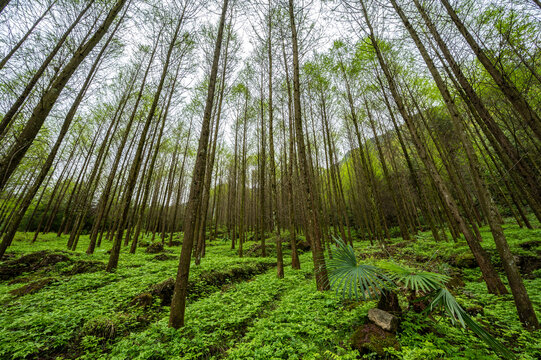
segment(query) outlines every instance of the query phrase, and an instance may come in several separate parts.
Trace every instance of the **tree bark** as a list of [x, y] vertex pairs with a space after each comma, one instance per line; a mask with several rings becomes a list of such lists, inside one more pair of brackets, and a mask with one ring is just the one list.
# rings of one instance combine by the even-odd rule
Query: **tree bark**
[[198, 206], [201, 201], [201, 193], [203, 188], [204, 172], [206, 163], [211, 114], [213, 105], [216, 82], [222, 43], [225, 20], [228, 4], [228, 0], [224, 0], [215, 45], [206, 101], [196, 159], [188, 203], [186, 213], [186, 218], [184, 224], [184, 236], [178, 270], [175, 283], [174, 293], [172, 299], [169, 321], [169, 326], [175, 328], [181, 328], [184, 324], [184, 319], [190, 264], [195, 233], [195, 222], [198, 215], [197, 210]]
[[306, 231], [310, 234], [312, 245], [312, 251], [317, 290], [324, 291], [330, 289], [320, 236], [320, 226], [313, 191], [313, 181], [308, 167], [302, 121], [300, 93], [298, 37], [295, 22], [295, 18], [293, 0], [289, 0], [289, 15], [291, 30], [291, 34], [293, 53], [293, 84], [294, 114], [298, 155], [304, 192], [304, 199], [307, 211], [307, 227]]

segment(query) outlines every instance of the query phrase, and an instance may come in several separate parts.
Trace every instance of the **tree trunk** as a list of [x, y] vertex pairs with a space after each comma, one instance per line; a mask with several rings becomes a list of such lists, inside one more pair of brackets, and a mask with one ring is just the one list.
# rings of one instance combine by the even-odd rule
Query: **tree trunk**
[[307, 232], [310, 236], [313, 244], [312, 251], [317, 290], [321, 291], [330, 289], [321, 242], [320, 235], [319, 221], [313, 191], [313, 182], [308, 167], [301, 114], [299, 67], [299, 54], [297, 40], [297, 31], [295, 23], [293, 0], [289, 0], [289, 14], [293, 52], [293, 79], [294, 89], [293, 93], [294, 105], [294, 114], [298, 155], [304, 192], [304, 199], [307, 211]]
[[457, 109], [441, 77], [434, 64], [412, 25], [409, 22], [404, 13], [395, 0], [391, 0], [393, 6], [401, 18], [403, 22], [414, 41], [430, 71], [443, 98], [447, 107], [457, 134], [464, 147], [465, 152], [470, 166], [470, 170], [477, 193], [479, 201], [487, 219], [498, 251], [508, 278], [509, 282], [514, 298], [520, 320], [527, 329], [534, 330], [540, 327], [532, 305], [527, 293], [519, 272], [498, 219], [497, 210], [491, 200], [488, 192], [480, 176], [479, 163], [470, 140], [467, 137], [464, 129]]
[[169, 326], [175, 328], [181, 328], [184, 324], [184, 319], [190, 263], [195, 233], [195, 222], [198, 215], [197, 210], [201, 201], [201, 193], [203, 188], [204, 172], [206, 163], [211, 114], [214, 98], [215, 88], [222, 43], [226, 12], [227, 12], [228, 0], [224, 0], [222, 10], [215, 46], [206, 102], [198, 148], [188, 203], [186, 213], [186, 218], [184, 224], [184, 236], [178, 270], [175, 283], [174, 293], [172, 299], [169, 321]]

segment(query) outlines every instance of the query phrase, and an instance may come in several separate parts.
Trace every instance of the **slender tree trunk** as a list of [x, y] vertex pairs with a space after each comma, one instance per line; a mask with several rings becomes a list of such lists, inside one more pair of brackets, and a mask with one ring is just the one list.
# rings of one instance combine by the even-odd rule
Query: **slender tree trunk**
[[184, 324], [184, 319], [190, 263], [195, 233], [195, 222], [198, 214], [197, 211], [198, 206], [201, 201], [201, 193], [203, 188], [204, 174], [206, 162], [209, 133], [210, 133], [210, 125], [211, 113], [213, 105], [216, 82], [222, 43], [225, 20], [228, 4], [228, 0], [224, 0], [222, 10], [214, 51], [207, 96], [198, 148], [188, 203], [186, 213], [186, 218], [184, 224], [184, 236], [178, 270], [175, 283], [174, 293], [172, 299], [169, 321], [169, 326], [175, 328], [181, 328]]
[[[125, 145], [127, 141], [142, 97], [148, 74], [156, 52], [161, 32], [160, 32], [154, 45], [138, 94], [131, 114], [127, 124], [125, 125], [125, 129], [114, 160], [105, 186], [100, 197], [97, 208], [97, 214], [91, 232], [89, 245], [86, 252], [88, 254], [94, 253], [99, 229], [103, 221], [107, 218], [106, 213], [107, 206], [110, 194], [118, 167], [120, 163]], [[121, 115], [127, 103], [129, 95], [133, 87], [143, 60], [136, 70], [133, 78], [128, 87], [129, 91], [125, 93], [124, 98], [120, 103], [118, 110], [118, 115]]]
[[300, 93], [299, 64], [299, 54], [297, 40], [297, 31], [295, 23], [293, 0], [289, 0], [289, 14], [293, 52], [293, 77], [294, 89], [293, 93], [294, 105], [294, 113], [298, 156], [299, 160], [307, 212], [307, 219], [306, 223], [309, 227], [305, 230], [310, 234], [312, 245], [312, 251], [317, 289], [323, 291], [329, 289], [329, 282], [323, 253], [323, 249], [321, 244], [319, 222], [313, 191], [313, 180], [310, 175], [308, 167], [303, 129], [302, 126]]
[[448, 63], [460, 87], [464, 92], [468, 101], [478, 114], [478, 117], [474, 116], [474, 118], [485, 125], [481, 128], [487, 131], [487, 137], [493, 144], [493, 146], [501, 146], [503, 151], [498, 153], [501, 159], [506, 165], [511, 173], [519, 175], [524, 185], [523, 187], [529, 194], [528, 198], [532, 198], [532, 209], [539, 213], [539, 204], [541, 204], [541, 191], [535, 178], [536, 171], [533, 170], [525, 157], [521, 157], [500, 128], [484, 105], [482, 101], [468, 81], [443, 40], [432, 21], [418, 0], [414, 0], [415, 4], [425, 23], [430, 33], [434, 38], [445, 59]]
[[62, 47], [68, 37], [77, 24], [78, 25], [85, 14], [95, 1], [93, 0], [89, 0], [87, 6], [85, 6], [73, 23], [72, 22], [66, 31], [65, 31], [52, 50], [26, 85], [23, 91], [5, 114], [0, 123], [0, 140], [4, 135], [9, 125], [21, 106], [30, 94], [50, 63]]
[[244, 109], [243, 128], [242, 148], [241, 173], [241, 193], [239, 223], [239, 242], [238, 251], [239, 257], [243, 257], [243, 245], [246, 240], [245, 224], [246, 222], [246, 163], [246, 135], [247, 131], [248, 111], [248, 93], [245, 94], [245, 98], [246, 96]]
[[448, 109], [457, 134], [464, 147], [465, 152], [470, 166], [470, 170], [479, 201], [487, 219], [498, 251], [508, 278], [520, 319], [523, 324], [527, 329], [534, 330], [540, 327], [534, 310], [507, 242], [499, 221], [496, 207], [492, 202], [489, 194], [480, 176], [479, 164], [470, 140], [467, 137], [464, 129], [457, 109], [440, 75], [415, 30], [400, 7], [395, 0], [390, 0], [416, 44], [432, 75]]
[[8, 4], [9, 4], [10, 0], [0, 0], [0, 14], [4, 9]]
[[[13, 55], [28, 38], [43, 19], [49, 12], [56, 3], [56, 0], [52, 2], [42, 14], [33, 24], [30, 28], [25, 34], [19, 41], [9, 52], [0, 62], [0, 71], [10, 59]], [[2, 5], [0, 2], [0, 13], [2, 10]]]
[[505, 287], [498, 276], [489, 259], [487, 254], [473, 236], [459, 212], [458, 208], [447, 187], [440, 176], [425, 147], [418, 135], [416, 130], [400, 96], [394, 79], [381, 52], [370, 21], [363, 0], [361, 3], [364, 19], [368, 27], [371, 41], [375, 51], [379, 63], [384, 73], [396, 104], [409, 130], [418, 153], [441, 196], [452, 217], [464, 235], [471, 250], [479, 265], [488, 288], [489, 292], [499, 294], [507, 292]]
[[184, 11], [178, 21], [172, 38], [169, 46], [159, 82], [142, 131], [140, 135], [140, 139], [133, 161], [128, 178], [125, 191], [122, 197], [119, 226], [114, 241], [108, 264], [105, 271], [111, 272], [115, 270], [118, 264], [121, 244], [132, 195], [135, 187], [142, 159], [142, 154], [145, 143], [146, 137], [155, 114], [169, 67], [173, 50], [176, 43], [181, 26], [183, 22]]

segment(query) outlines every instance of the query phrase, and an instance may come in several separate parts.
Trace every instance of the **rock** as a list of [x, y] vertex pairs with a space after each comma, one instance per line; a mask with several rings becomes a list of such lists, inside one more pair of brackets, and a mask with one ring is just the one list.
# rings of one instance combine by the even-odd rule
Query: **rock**
[[163, 252], [164, 248], [163, 243], [159, 242], [155, 242], [157, 243], [150, 244], [146, 249], [145, 252], [147, 253], [151, 253], [155, 254], [158, 253]]
[[381, 310], [377, 308], [373, 308], [368, 311], [368, 318], [373, 322], [384, 330], [391, 332], [395, 332], [398, 327], [398, 318], [386, 311]]
[[398, 350], [400, 346], [394, 334], [390, 332], [386, 331], [374, 324], [365, 324], [356, 330], [351, 339], [351, 346], [359, 351], [361, 355], [364, 355], [372, 353], [377, 353], [380, 357], [384, 357], [386, 354], [384, 349], [391, 347]]
[[23, 286], [19, 288], [9, 291], [10, 294], [16, 296], [21, 296], [34, 293], [37, 292], [46, 286], [50, 284], [55, 281], [53, 278], [46, 278], [31, 283]]
[[392, 314], [401, 314], [402, 310], [399, 304], [399, 300], [397, 295], [394, 291], [383, 290], [382, 295], [379, 300], [376, 308], [388, 312]]

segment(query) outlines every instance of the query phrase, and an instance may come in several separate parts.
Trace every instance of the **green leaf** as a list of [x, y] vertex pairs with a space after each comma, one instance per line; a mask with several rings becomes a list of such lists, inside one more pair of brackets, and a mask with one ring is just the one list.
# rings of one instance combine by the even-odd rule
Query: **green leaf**
[[342, 240], [335, 238], [337, 246], [333, 252], [333, 258], [328, 260], [326, 263], [329, 276], [330, 286], [343, 298], [354, 299], [358, 300], [360, 297], [364, 300], [377, 298], [383, 289], [387, 289], [392, 283], [382, 270], [372, 265], [358, 264], [352, 247], [344, 243]]
[[429, 307], [430, 311], [441, 307], [451, 319], [453, 323], [459, 322], [464, 328], [468, 327], [472, 332], [478, 336], [491, 348], [505, 358], [512, 359], [516, 358], [514, 354], [472, 319], [458, 303], [451, 293], [446, 288], [441, 288], [433, 292], [433, 299]]
[[438, 289], [443, 288], [445, 283], [450, 279], [448, 276], [441, 274], [431, 272], [421, 271], [407, 267], [403, 265], [392, 262], [388, 262], [381, 265], [379, 265], [389, 273], [389, 277], [394, 281], [402, 284], [409, 289], [417, 291], [422, 291], [426, 293]]

